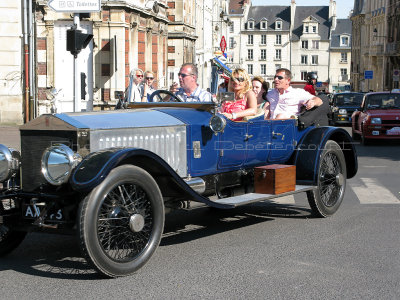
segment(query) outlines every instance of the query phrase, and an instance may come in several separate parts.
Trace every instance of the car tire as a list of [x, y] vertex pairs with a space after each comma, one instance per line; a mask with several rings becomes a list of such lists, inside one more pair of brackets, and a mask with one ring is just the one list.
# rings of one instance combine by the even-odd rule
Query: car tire
[[141, 268], [150, 258], [158, 247], [162, 235], [164, 224], [164, 206], [161, 192], [154, 178], [146, 171], [138, 167], [130, 165], [122, 165], [112, 170], [102, 183], [95, 188], [91, 193], [87, 195], [81, 204], [79, 220], [79, 235], [81, 249], [85, 258], [101, 273], [109, 277], [117, 277], [129, 275]]
[[[0, 226], [0, 257], [4, 256], [8, 254], [18, 247], [22, 242], [26, 236], [26, 232], [16, 231], [13, 230], [7, 226], [6, 226], [2, 224]], [[4, 204], [0, 199], [0, 216], [1, 216], [5, 213]]]
[[307, 194], [308, 201], [314, 215], [318, 217], [327, 217], [334, 214], [340, 206], [344, 196], [346, 184], [346, 164], [344, 155], [339, 145], [334, 141], [328, 140], [320, 156], [320, 160], [318, 168], [317, 188], [313, 191], [308, 191]]

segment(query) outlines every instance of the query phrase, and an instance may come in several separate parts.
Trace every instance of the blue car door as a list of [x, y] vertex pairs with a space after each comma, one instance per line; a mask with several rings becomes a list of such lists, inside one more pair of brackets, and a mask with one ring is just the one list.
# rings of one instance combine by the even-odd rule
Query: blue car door
[[295, 124], [296, 120], [292, 119], [286, 120], [275, 120], [271, 121], [271, 126], [269, 127], [271, 131], [271, 141], [269, 149], [268, 162], [271, 163], [282, 163], [287, 161], [290, 157], [294, 150], [294, 145], [295, 141], [294, 136], [294, 132]]
[[234, 167], [241, 167], [244, 163], [246, 156], [246, 140], [247, 122], [233, 122], [227, 119], [227, 123], [223, 133], [219, 134], [220, 137], [218, 142], [216, 144], [216, 148], [219, 154], [218, 169], [228, 169]]

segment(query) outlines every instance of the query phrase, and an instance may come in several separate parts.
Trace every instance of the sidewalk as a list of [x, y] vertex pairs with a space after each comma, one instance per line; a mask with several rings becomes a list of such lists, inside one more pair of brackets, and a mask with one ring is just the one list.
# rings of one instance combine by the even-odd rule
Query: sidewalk
[[4, 144], [5, 146], [19, 150], [20, 150], [20, 138], [19, 127], [18, 125], [12, 126], [13, 125], [7, 126], [1, 126], [0, 124], [0, 144]]

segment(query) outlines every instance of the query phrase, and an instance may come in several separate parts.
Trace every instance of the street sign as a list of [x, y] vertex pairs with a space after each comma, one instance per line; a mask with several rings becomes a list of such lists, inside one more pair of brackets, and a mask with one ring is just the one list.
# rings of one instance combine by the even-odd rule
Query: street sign
[[101, 10], [101, 0], [49, 0], [48, 2], [48, 6], [52, 9], [57, 12], [83, 13], [97, 12]]
[[373, 70], [367, 70], [365, 71], [364, 72], [364, 79], [373, 79]]
[[226, 43], [225, 37], [223, 36], [222, 36], [220, 44], [220, 48], [222, 52], [225, 52], [227, 44]]

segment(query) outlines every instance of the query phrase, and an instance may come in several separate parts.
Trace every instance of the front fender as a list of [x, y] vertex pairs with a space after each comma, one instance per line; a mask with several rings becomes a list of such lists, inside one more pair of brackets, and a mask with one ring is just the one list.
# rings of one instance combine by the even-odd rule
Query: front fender
[[161, 165], [163, 170], [169, 174], [174, 173], [178, 176], [164, 160], [152, 152], [143, 149], [131, 148], [111, 148], [92, 153], [84, 158], [80, 164], [75, 168], [71, 176], [70, 181], [71, 187], [75, 190], [81, 192], [87, 192], [91, 190], [101, 183], [110, 172], [113, 169], [119, 165], [136, 157], [138, 162], [144, 157], [149, 159], [155, 163], [153, 164]]
[[299, 183], [308, 184], [317, 184], [318, 169], [320, 161], [320, 157], [325, 145], [328, 140], [332, 140], [338, 143], [342, 150], [346, 160], [347, 172], [347, 178], [351, 178], [354, 177], [358, 169], [358, 163], [356, 151], [351, 137], [345, 129], [333, 127], [316, 127], [308, 132], [300, 141], [296, 150], [294, 162], [296, 166], [296, 178]]
[[[70, 184], [73, 189], [79, 192], [88, 193], [101, 183], [114, 168], [122, 164], [132, 164], [141, 167], [150, 173], [155, 179], [159, 185], [161, 190], [163, 186], [168, 185], [179, 192], [182, 197], [186, 195], [188, 199], [192, 199], [217, 208], [232, 208], [232, 205], [216, 203], [201, 195], [196, 192], [171, 168], [169, 164], [160, 157], [152, 152], [143, 149], [133, 148], [112, 148], [92, 153], [84, 158], [80, 164], [75, 168], [70, 178]], [[165, 181], [157, 179], [167, 176], [170, 180]]]

